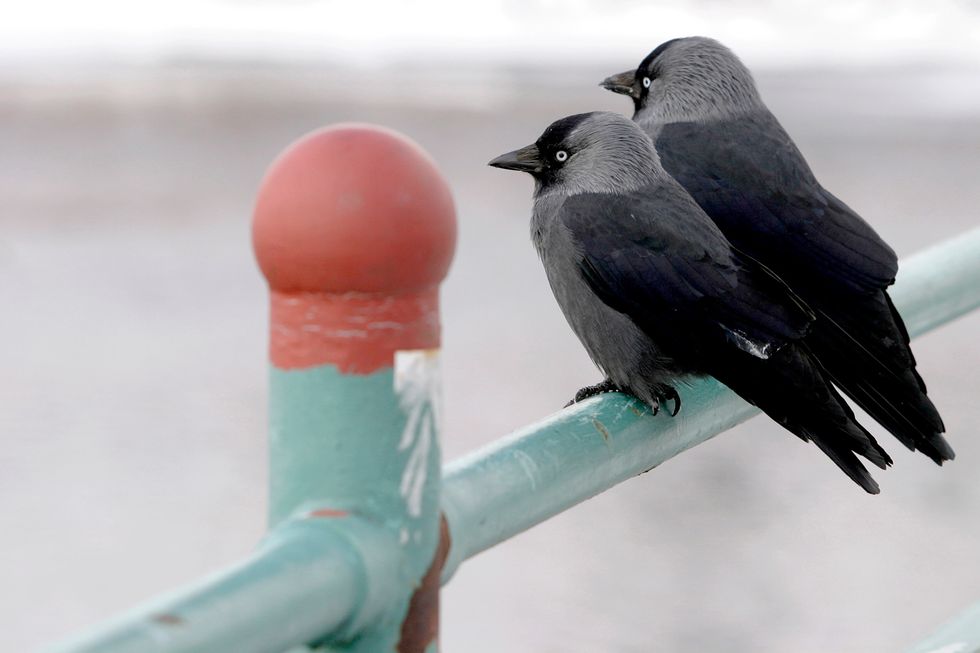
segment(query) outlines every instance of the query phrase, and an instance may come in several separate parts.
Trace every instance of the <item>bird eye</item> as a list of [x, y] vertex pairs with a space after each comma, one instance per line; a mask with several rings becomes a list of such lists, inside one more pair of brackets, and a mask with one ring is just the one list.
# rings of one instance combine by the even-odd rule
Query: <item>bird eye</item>
[[561, 150], [555, 153], [555, 159], [559, 162], [565, 162], [568, 158], [568, 154], [565, 150]]
[[651, 79], [648, 77], [644, 77], [642, 80], [642, 84], [644, 88], [649, 88], [651, 84]]

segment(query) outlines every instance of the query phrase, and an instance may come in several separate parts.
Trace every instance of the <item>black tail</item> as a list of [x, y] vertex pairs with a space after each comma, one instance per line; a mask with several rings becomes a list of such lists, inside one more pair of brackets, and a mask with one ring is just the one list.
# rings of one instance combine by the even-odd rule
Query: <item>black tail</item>
[[884, 290], [871, 297], [856, 297], [848, 302], [839, 297], [818, 304], [819, 317], [807, 341], [825, 368], [833, 382], [873, 418], [911, 450], [919, 450], [938, 464], [955, 457], [955, 453], [942, 435], [945, 429], [942, 419], [926, 392], [926, 386], [916, 370], [907, 332], [900, 316]]
[[711, 373], [747, 401], [758, 407], [778, 423], [805, 441], [813, 441], [847, 475], [869, 493], [877, 494], [880, 488], [855, 454], [860, 455], [882, 469], [891, 464], [891, 459], [868, 431], [855, 421], [853, 413], [828, 380], [820, 364], [801, 343], [791, 343], [785, 345], [767, 359], [758, 358], [740, 351], [729, 351], [715, 359], [717, 366]]

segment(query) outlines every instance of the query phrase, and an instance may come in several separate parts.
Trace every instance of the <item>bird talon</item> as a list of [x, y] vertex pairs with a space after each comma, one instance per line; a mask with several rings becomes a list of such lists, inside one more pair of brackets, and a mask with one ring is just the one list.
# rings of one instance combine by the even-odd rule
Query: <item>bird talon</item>
[[681, 399], [675, 388], [669, 385], [666, 394], [666, 398], [674, 402], [674, 407], [671, 413], [671, 418], [677, 415], [681, 407]]
[[658, 387], [656, 396], [653, 397], [650, 405], [653, 415], [657, 415], [661, 408], [668, 402], [673, 402], [673, 409], [665, 408], [665, 411], [669, 413], [671, 417], [676, 416], [680, 410], [681, 400], [675, 389], [672, 386], [666, 385]]
[[565, 404], [565, 408], [596, 395], [612, 392], [621, 392], [623, 391], [609, 379], [605, 379], [600, 383], [582, 388], [576, 392], [572, 400]]

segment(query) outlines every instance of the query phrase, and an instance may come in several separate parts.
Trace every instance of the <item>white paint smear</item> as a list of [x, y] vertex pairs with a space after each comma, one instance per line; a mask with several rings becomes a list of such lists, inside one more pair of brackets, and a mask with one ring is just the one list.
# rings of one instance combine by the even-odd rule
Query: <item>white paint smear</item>
[[408, 458], [401, 478], [400, 494], [405, 499], [409, 516], [416, 517], [421, 516], [423, 492], [427, 478], [429, 454], [441, 422], [441, 409], [440, 405], [441, 389], [438, 349], [397, 351], [395, 355], [394, 389], [402, 409], [407, 416], [398, 447], [400, 451], [409, 450]]

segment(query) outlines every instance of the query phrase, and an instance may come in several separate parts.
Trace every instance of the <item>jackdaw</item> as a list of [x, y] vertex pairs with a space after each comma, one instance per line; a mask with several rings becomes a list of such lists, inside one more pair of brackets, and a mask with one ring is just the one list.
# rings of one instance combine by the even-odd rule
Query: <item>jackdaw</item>
[[818, 183], [799, 150], [760, 98], [750, 72], [728, 48], [709, 38], [691, 37], [667, 41], [651, 52], [635, 70], [611, 76], [601, 83], [605, 88], [632, 97], [635, 108], [633, 119], [653, 141], [666, 171], [682, 184], [735, 247], [763, 263], [781, 277], [818, 315], [806, 342], [824, 366], [829, 379], [911, 450], [920, 450], [938, 464], [955, 457], [943, 434], [945, 427], [916, 368], [905, 325], [885, 289], [894, 282], [898, 267], [896, 254], [863, 219]]
[[686, 191], [664, 171], [650, 138], [632, 121], [615, 113], [597, 112], [570, 116], [551, 124], [534, 144], [498, 157], [488, 165], [531, 173], [535, 181], [531, 234], [552, 289], [569, 324], [607, 380], [580, 393], [579, 398], [602, 391], [622, 390], [656, 408], [667, 399], [679, 400], [671, 383], [710, 374], [805, 441], [811, 440], [868, 493], [878, 493], [878, 487], [855, 453], [884, 469], [892, 459], [857, 421], [804, 341], [815, 318], [811, 310], [771, 270], [735, 249]]

